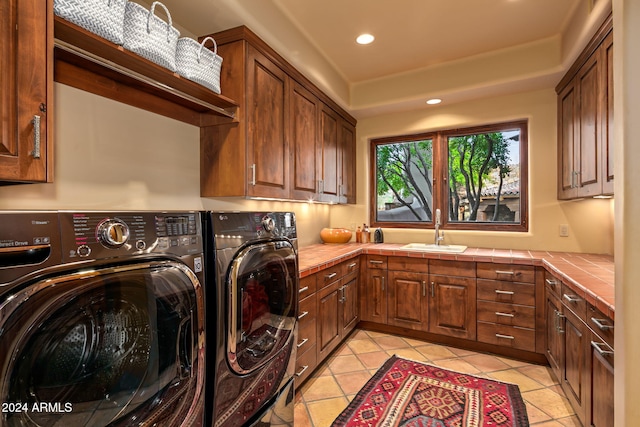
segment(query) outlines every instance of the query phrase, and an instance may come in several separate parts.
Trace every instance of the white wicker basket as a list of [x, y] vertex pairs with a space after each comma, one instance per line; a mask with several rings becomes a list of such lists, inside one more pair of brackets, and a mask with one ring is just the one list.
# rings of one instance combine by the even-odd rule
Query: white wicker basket
[[[217, 45], [215, 41], [212, 37], [207, 37], [200, 43], [193, 39], [186, 37], [179, 39], [177, 44], [176, 57], [177, 73], [184, 77], [208, 88], [217, 94], [221, 94], [220, 81], [220, 72], [223, 59], [217, 53]], [[213, 42], [213, 51], [204, 47], [205, 43], [209, 40]]]
[[[124, 18], [124, 38], [123, 47], [151, 61], [172, 71], [176, 72], [176, 64], [175, 60], [177, 41], [180, 34], [178, 30], [172, 26], [171, 16], [167, 8], [161, 3], [157, 1], [152, 3], [150, 10], [134, 2], [127, 2]], [[157, 5], [164, 9], [168, 18], [167, 23], [154, 14]]]
[[54, 14], [83, 28], [90, 32], [119, 45], [123, 45], [123, 27], [125, 8], [128, 0], [54, 0]]

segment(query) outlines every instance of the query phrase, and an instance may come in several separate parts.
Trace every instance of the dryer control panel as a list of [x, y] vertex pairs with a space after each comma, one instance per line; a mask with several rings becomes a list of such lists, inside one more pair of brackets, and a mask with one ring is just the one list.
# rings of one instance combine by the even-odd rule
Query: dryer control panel
[[162, 253], [180, 256], [203, 252], [200, 214], [197, 212], [59, 212], [64, 262], [71, 262], [86, 259], [100, 259], [141, 254]]

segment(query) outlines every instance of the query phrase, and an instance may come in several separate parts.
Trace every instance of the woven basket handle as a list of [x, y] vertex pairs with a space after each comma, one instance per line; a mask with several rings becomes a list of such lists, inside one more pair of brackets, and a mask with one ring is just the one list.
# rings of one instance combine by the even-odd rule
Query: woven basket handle
[[[198, 51], [197, 61], [200, 63], [202, 50], [204, 47], [205, 43], [210, 39], [213, 43], [214, 49], [213, 51], [214, 55], [217, 55], [217, 44], [212, 36], [208, 36], [204, 38], [200, 44], [200, 47]], [[215, 61], [216, 60], [212, 60], [211, 65], [212, 66], [214, 65]]]
[[168, 18], [167, 29], [167, 40], [169, 43], [170, 39], [170, 31], [172, 24], [172, 19], [169, 11], [165, 5], [158, 1], [154, 1], [156, 2], [153, 2], [149, 11], [148, 17], [147, 20], [147, 33], [150, 33], [150, 20], [152, 15], [155, 15], [155, 9], [156, 5], [160, 5], [164, 10]]

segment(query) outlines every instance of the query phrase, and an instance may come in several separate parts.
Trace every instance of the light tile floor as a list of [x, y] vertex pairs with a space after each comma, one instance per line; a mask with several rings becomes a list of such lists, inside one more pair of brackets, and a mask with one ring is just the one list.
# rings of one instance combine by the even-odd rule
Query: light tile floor
[[537, 427], [581, 426], [559, 385], [547, 367], [496, 356], [459, 349], [442, 345], [380, 333], [361, 330], [356, 330], [314, 373], [296, 392], [295, 427], [328, 427], [359, 390], [391, 355], [395, 354], [401, 357], [433, 364], [448, 369], [517, 384], [525, 401], [530, 424]]

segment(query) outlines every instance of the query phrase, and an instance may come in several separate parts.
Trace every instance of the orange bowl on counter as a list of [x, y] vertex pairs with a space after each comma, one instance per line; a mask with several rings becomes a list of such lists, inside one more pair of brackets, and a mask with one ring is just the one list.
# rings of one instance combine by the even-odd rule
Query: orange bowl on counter
[[344, 228], [323, 228], [320, 233], [320, 237], [324, 243], [346, 243], [350, 241], [352, 237], [352, 231]]

